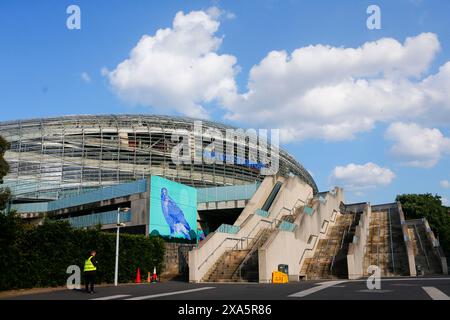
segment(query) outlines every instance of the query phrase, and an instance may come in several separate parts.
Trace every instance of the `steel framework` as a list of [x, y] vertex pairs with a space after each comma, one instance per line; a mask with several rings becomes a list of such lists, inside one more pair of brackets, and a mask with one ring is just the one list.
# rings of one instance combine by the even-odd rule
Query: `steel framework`
[[[55, 199], [101, 187], [132, 181], [151, 175], [160, 175], [179, 182], [198, 187], [244, 184], [263, 180], [260, 169], [239, 164], [216, 163], [210, 164], [176, 164], [172, 161], [171, 152], [178, 141], [172, 141], [172, 133], [177, 129], [185, 129], [190, 135], [189, 139], [194, 139], [193, 129], [195, 119], [181, 117], [146, 115], [82, 115], [0, 122], [0, 134], [12, 144], [5, 157], [10, 165], [10, 173], [4, 179], [4, 184], [11, 188], [15, 201], [44, 200]], [[283, 175], [294, 174], [299, 176], [317, 192], [316, 184], [309, 173], [287, 152], [279, 150], [279, 174]], [[202, 121], [203, 129], [225, 130], [234, 128], [210, 121]]]

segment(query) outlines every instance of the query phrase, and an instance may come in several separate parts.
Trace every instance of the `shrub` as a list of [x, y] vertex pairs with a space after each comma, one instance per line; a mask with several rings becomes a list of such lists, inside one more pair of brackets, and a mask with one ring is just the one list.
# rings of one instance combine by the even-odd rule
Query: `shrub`
[[[41, 226], [32, 226], [27, 224], [13, 214], [7, 215], [0, 214], [0, 290], [37, 287], [58, 286], [65, 285], [68, 275], [65, 271], [69, 265], [78, 265], [83, 271], [84, 261], [88, 258], [90, 250], [95, 249], [97, 253], [97, 259], [99, 264], [97, 274], [97, 282], [113, 283], [114, 278], [116, 234], [106, 233], [96, 230], [82, 230], [72, 228], [67, 222], [46, 220]], [[120, 234], [119, 267], [119, 282], [129, 282], [134, 280], [137, 268], [141, 268], [141, 274], [145, 275], [148, 272], [153, 272], [153, 267], [156, 266], [158, 273], [163, 269], [164, 243], [162, 239], [137, 235]]]

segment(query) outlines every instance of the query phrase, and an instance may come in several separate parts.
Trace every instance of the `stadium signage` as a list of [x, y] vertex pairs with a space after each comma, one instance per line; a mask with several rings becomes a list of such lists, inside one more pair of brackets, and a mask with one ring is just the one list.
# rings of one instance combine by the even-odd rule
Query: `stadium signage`
[[234, 155], [234, 156], [216, 152], [214, 150], [210, 151], [204, 150], [203, 155], [204, 159], [216, 160], [220, 162], [221, 163], [230, 163], [230, 158], [234, 165], [241, 165], [252, 168], [258, 169], [260, 170], [267, 167], [267, 166], [268, 165], [258, 161], [257, 162]]
[[[172, 133], [171, 140], [176, 143], [171, 152], [172, 161], [177, 165], [184, 164], [220, 164], [241, 165], [260, 170], [260, 174], [265, 175], [273, 175], [277, 173], [279, 168], [279, 129], [259, 129], [258, 131], [254, 129], [240, 129], [228, 128], [224, 130], [204, 126], [202, 121], [194, 121], [193, 132], [186, 129], [175, 129]], [[269, 141], [269, 130], [270, 132], [270, 144]]]

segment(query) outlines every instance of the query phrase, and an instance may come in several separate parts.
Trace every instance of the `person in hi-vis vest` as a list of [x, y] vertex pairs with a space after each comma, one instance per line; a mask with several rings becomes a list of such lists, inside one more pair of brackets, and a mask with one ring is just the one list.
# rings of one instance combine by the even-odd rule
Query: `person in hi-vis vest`
[[87, 293], [94, 293], [94, 286], [97, 267], [97, 261], [95, 257], [96, 255], [96, 251], [92, 250], [88, 259], [85, 260], [84, 268], [85, 284], [85, 289]]

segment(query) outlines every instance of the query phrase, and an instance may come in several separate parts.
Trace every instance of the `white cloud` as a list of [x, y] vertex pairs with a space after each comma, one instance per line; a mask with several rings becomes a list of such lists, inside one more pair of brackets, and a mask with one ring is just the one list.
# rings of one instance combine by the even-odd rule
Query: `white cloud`
[[389, 140], [393, 140], [394, 144], [390, 149], [390, 153], [395, 157], [402, 161], [404, 165], [416, 167], [423, 167], [428, 168], [433, 166], [439, 161], [443, 154], [450, 153], [450, 139], [443, 136], [440, 130], [433, 128], [426, 128], [414, 123], [404, 124], [406, 123], [397, 122], [390, 125], [387, 130], [385, 136]]
[[361, 194], [361, 190], [364, 190], [374, 188], [378, 186], [382, 186], [389, 185], [395, 177], [395, 174], [390, 169], [381, 167], [371, 162], [361, 165], [351, 163], [345, 166], [336, 166], [331, 175], [331, 180], [338, 185], [342, 185], [345, 189]]
[[[283, 128], [284, 139], [299, 140], [314, 137], [329, 140], [339, 140], [352, 139], [357, 133], [371, 130], [377, 122], [391, 122], [402, 118], [406, 115], [412, 118], [421, 118], [433, 107], [436, 112], [443, 109], [450, 110], [450, 63], [442, 67], [436, 75], [423, 78], [439, 49], [440, 45], [436, 35], [431, 33], [424, 33], [415, 37], [407, 38], [403, 44], [394, 39], [384, 38], [374, 42], [369, 42], [357, 48], [347, 48], [318, 45], [303, 47], [295, 50], [290, 54], [284, 51], [272, 51], [258, 64], [250, 70], [247, 93], [227, 96], [225, 101], [229, 119], [245, 122], [250, 121], [261, 126]], [[435, 121], [441, 117], [433, 116], [431, 120]], [[450, 113], [446, 111], [447, 119]]]
[[216, 20], [218, 20], [221, 18], [227, 19], [229, 20], [234, 19], [237, 17], [236, 16], [233, 12], [224, 10], [219, 8], [215, 6], [208, 8], [206, 12], [209, 16]]
[[129, 103], [150, 106], [159, 111], [166, 113], [174, 111], [185, 115], [204, 118], [208, 116], [203, 104], [220, 99], [231, 92], [236, 92], [236, 86], [234, 78], [237, 68], [235, 68], [236, 58], [231, 55], [217, 53], [223, 39], [215, 36], [221, 23], [217, 20], [224, 13], [216, 8], [211, 8], [207, 11], [193, 11], [187, 14], [180, 12], [176, 14], [171, 28], [160, 29], [153, 35], [144, 35], [131, 51], [129, 58], [119, 63], [114, 70], [107, 72], [110, 83], [119, 96]]
[[89, 74], [86, 72], [82, 72], [81, 74], [81, 78], [85, 83], [89, 83], [91, 82], [91, 78]]
[[106, 67], [102, 67], [100, 71], [100, 74], [103, 76], [108, 76], [109, 72], [109, 71]]
[[450, 207], [450, 203], [449, 199], [448, 199], [444, 197], [442, 197], [441, 200], [443, 206]]
[[440, 48], [439, 40], [434, 33], [424, 33], [406, 39], [403, 43], [391, 38], [383, 38], [377, 41], [368, 42], [359, 47], [336, 47], [318, 44], [299, 48], [290, 53], [283, 51], [271, 51], [258, 63], [251, 68], [246, 92], [238, 93], [235, 77], [239, 69], [236, 57], [229, 54], [218, 54], [223, 38], [216, 35], [222, 20], [235, 17], [232, 13], [213, 7], [204, 11], [178, 12], [170, 28], [160, 29], [151, 35], [144, 35], [131, 51], [129, 57], [120, 63], [111, 71], [103, 69], [102, 74], [107, 76], [114, 91], [128, 103], [149, 106], [155, 111], [165, 113], [175, 113], [204, 118], [209, 116], [205, 104], [211, 113], [216, 112], [216, 101], [228, 120], [254, 127], [280, 128], [283, 141], [313, 138], [329, 140], [342, 140], [353, 139], [358, 133], [372, 130], [378, 122], [389, 123], [408, 120], [429, 127], [448, 125], [450, 121], [450, 62], [443, 65], [436, 74], [428, 75], [429, 68]]
[[450, 182], [447, 180], [441, 180], [440, 182], [440, 186], [443, 188], [447, 189], [450, 188]]

